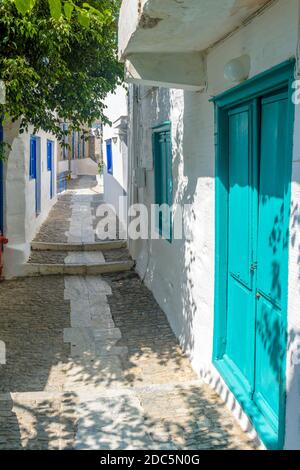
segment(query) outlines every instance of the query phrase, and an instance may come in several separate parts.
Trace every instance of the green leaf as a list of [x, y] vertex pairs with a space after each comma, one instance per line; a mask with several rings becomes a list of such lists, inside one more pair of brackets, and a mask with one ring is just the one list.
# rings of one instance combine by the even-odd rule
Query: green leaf
[[64, 7], [64, 12], [67, 19], [70, 20], [71, 18], [74, 7], [71, 3], [67, 2], [65, 2]]
[[85, 27], [89, 27], [90, 23], [90, 19], [88, 15], [82, 12], [79, 12], [78, 15], [78, 21], [81, 25]]
[[34, 5], [35, 1], [36, 0], [14, 0], [14, 2], [19, 13], [20, 13], [23, 15], [27, 14], [26, 13], [31, 11]]
[[62, 11], [62, 9], [61, 0], [48, 0], [49, 2], [50, 12], [52, 17], [57, 20], [61, 17]]
[[5, 112], [3, 117], [2, 124], [4, 125], [8, 124], [10, 120], [10, 116], [8, 112]]

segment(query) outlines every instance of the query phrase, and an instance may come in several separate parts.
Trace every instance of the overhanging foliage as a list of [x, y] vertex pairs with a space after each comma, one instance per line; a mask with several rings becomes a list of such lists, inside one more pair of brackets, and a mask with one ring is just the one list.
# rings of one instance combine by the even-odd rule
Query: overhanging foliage
[[28, 129], [28, 125], [32, 124], [36, 131], [40, 129], [51, 132], [62, 141], [64, 134], [60, 125], [60, 120], [70, 123], [69, 132], [73, 129], [77, 130], [83, 126], [91, 126], [95, 120], [100, 119], [105, 122], [104, 107], [103, 101], [108, 92], [112, 92], [120, 81], [122, 69], [117, 59], [116, 22], [119, 6], [119, 0], [93, 0], [83, 2], [79, 0], [61, 2], [60, 0], [2, 0], [0, 7], [0, 79], [4, 81], [6, 86], [6, 105], [0, 105], [0, 112], [5, 119], [20, 120], [20, 133]]

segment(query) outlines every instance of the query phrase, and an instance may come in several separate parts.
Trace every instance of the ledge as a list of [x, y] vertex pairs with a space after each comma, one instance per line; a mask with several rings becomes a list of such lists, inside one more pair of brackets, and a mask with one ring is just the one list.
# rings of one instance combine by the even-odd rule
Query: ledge
[[172, 0], [123, 0], [120, 12], [119, 23], [119, 59], [125, 63], [125, 73], [127, 81], [152, 86], [162, 86], [198, 90], [205, 86], [205, 72], [203, 66], [203, 58], [208, 48], [220, 41], [236, 30], [276, 0], [183, 0], [179, 2]]

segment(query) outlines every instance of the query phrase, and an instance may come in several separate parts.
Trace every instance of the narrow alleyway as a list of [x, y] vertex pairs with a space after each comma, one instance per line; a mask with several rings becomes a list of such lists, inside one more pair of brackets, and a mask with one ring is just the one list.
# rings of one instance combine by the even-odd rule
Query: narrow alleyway
[[[122, 240], [99, 251], [87, 251], [74, 246], [99, 242], [94, 232], [97, 224], [96, 210], [103, 197], [93, 178], [83, 177], [71, 184], [71, 189], [61, 196], [36, 238], [29, 264], [35, 267], [34, 276], [0, 283], [0, 339], [6, 343], [7, 363], [0, 366], [0, 449], [240, 449], [249, 449], [251, 445], [216, 394], [200, 381], [192, 370], [169, 326], [166, 317], [132, 268], [132, 262]], [[99, 273], [96, 268], [107, 263], [125, 263], [120, 271]], [[75, 268], [75, 275], [67, 275], [63, 265]], [[52, 264], [54, 275], [47, 275]], [[87, 266], [93, 267], [94, 271], [88, 271]]]

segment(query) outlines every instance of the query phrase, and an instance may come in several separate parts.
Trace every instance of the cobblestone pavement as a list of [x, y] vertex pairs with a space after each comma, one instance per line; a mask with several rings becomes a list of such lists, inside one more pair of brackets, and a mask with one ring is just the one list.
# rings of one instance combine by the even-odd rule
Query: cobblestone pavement
[[55, 243], [63, 242], [67, 242], [67, 233], [69, 229], [71, 214], [72, 212], [71, 207], [72, 193], [66, 192], [58, 197], [58, 201], [52, 209], [46, 221], [42, 226], [38, 234], [34, 241]]
[[[24, 278], [0, 284], [0, 339], [5, 342], [7, 350], [7, 365], [0, 365], [0, 449], [249, 449], [254, 447], [214, 392], [197, 378], [173, 334], [165, 316], [146, 287], [132, 270], [126, 273], [108, 274], [101, 276], [60, 276]], [[50, 220], [61, 217], [60, 211], [70, 213], [66, 203], [59, 201], [50, 216]], [[42, 229], [50, 237], [51, 229], [48, 220]], [[110, 255], [105, 252], [104, 256], [115, 258], [117, 254], [112, 251]], [[75, 187], [81, 188], [78, 180]]]

